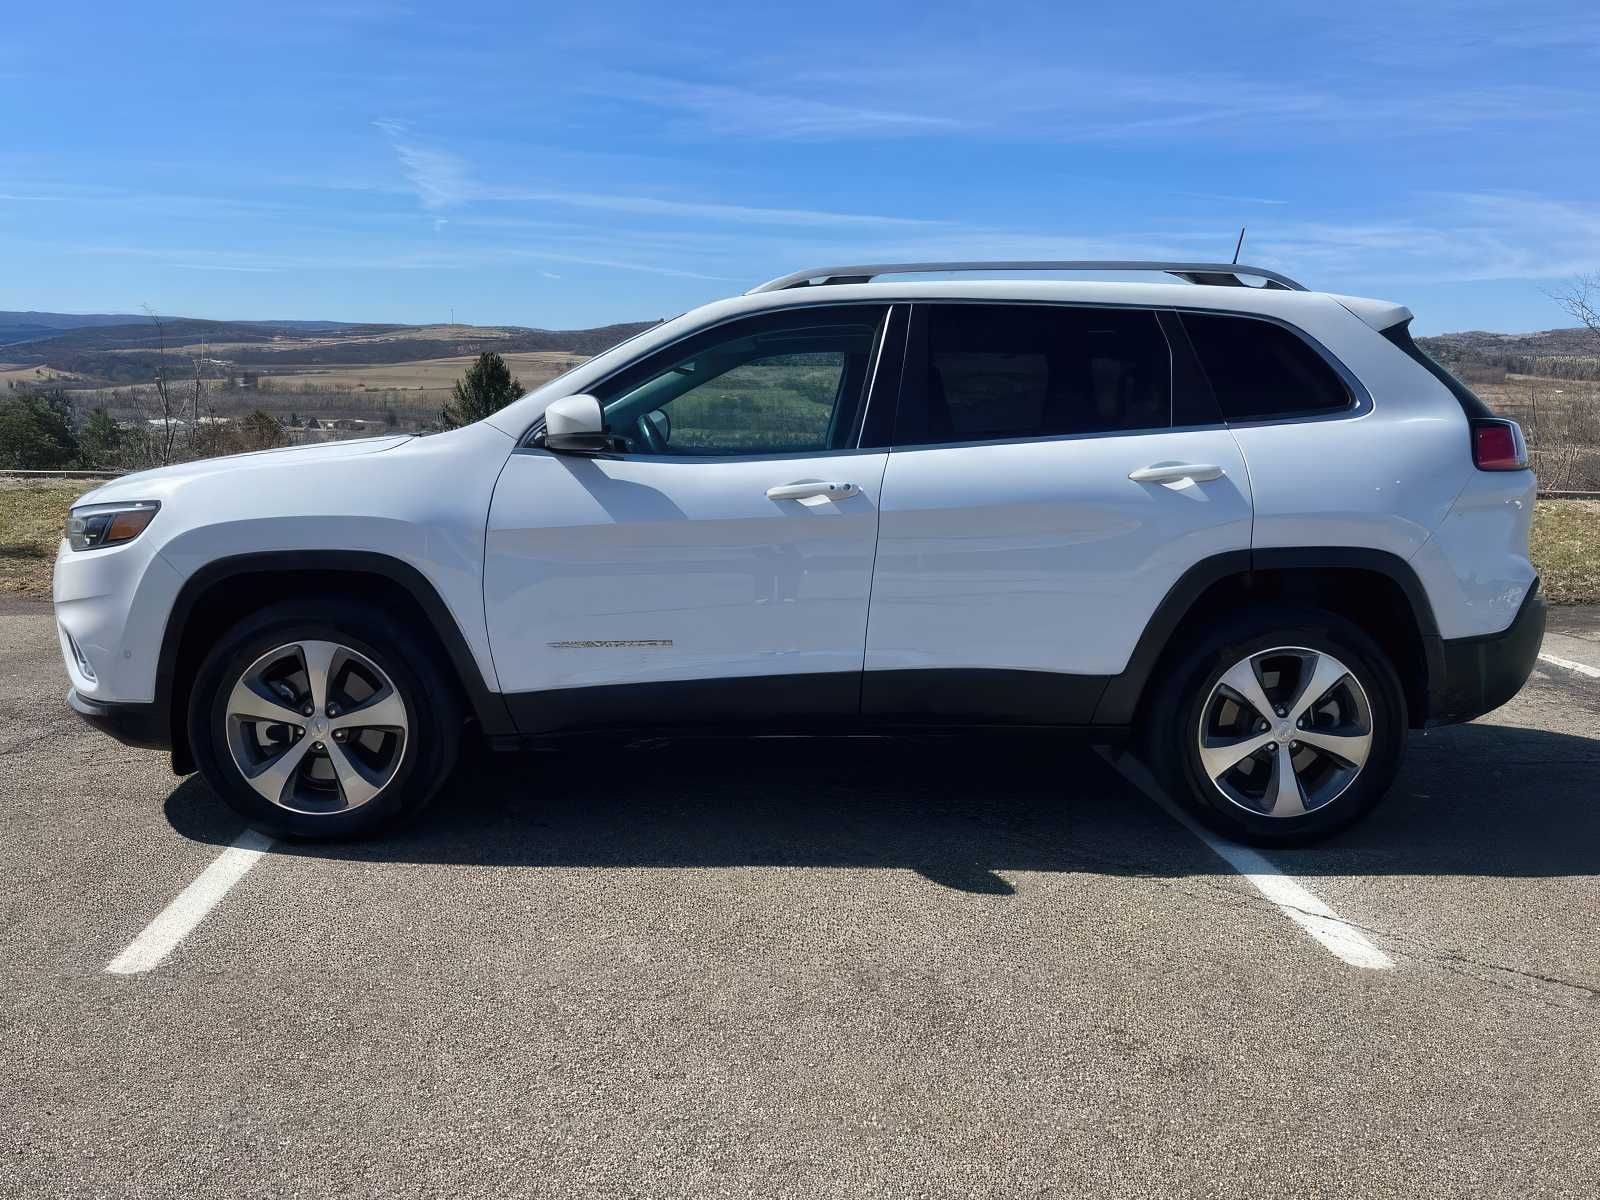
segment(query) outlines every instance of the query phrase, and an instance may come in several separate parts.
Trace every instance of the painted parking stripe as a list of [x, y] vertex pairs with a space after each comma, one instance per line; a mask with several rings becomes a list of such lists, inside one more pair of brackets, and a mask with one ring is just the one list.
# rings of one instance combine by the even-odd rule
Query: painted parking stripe
[[1342, 919], [1323, 901], [1256, 850], [1221, 839], [1176, 805], [1139, 761], [1128, 754], [1114, 755], [1101, 751], [1114, 768], [1242, 875], [1288, 918], [1346, 964], [1363, 969], [1386, 970], [1395, 966], [1390, 958], [1370, 942], [1360, 930]]
[[154, 918], [145, 928], [104, 970], [114, 974], [137, 974], [150, 971], [189, 934], [273, 845], [273, 838], [247, 828], [236, 840]]
[[1563, 669], [1579, 673], [1592, 678], [1600, 679], [1600, 669], [1585, 663], [1542, 652], [1538, 656], [1539, 660]]

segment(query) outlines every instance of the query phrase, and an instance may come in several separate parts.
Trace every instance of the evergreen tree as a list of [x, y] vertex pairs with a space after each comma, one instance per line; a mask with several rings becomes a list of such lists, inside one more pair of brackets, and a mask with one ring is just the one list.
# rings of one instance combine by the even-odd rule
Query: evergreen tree
[[0, 468], [21, 469], [62, 469], [73, 465], [79, 454], [78, 443], [70, 424], [70, 404], [65, 394], [59, 391], [41, 393], [28, 391], [0, 402]]
[[483, 352], [452, 389], [452, 400], [442, 408], [441, 417], [446, 428], [460, 427], [480, 420], [519, 398], [523, 393], [520, 382], [513, 377], [501, 356], [494, 352]]
[[238, 421], [236, 435], [242, 449], [248, 451], [275, 448], [286, 444], [287, 438], [281, 424], [268, 413], [258, 409], [248, 414]]
[[78, 435], [79, 457], [84, 466], [94, 468], [111, 468], [119, 463], [124, 444], [124, 431], [104, 406], [92, 410]]

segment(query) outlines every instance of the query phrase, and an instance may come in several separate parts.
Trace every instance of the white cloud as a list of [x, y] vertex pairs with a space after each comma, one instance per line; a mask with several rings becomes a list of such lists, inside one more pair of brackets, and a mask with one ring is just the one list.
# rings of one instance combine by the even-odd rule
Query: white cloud
[[957, 115], [909, 112], [891, 105], [843, 104], [791, 93], [782, 94], [737, 86], [693, 83], [655, 76], [615, 73], [600, 80], [593, 89], [606, 97], [692, 114], [697, 126], [712, 134], [807, 139], [899, 136], [959, 130], [965, 123]]
[[411, 138], [409, 128], [405, 123], [390, 119], [372, 121], [375, 127], [382, 131], [399, 159], [403, 172], [424, 208], [435, 211], [458, 204], [469, 198], [472, 189], [466, 165], [461, 159], [447, 152], [422, 145]]
[[510, 257], [579, 264], [679, 278], [724, 282], [729, 282], [728, 278], [699, 272], [630, 260], [575, 255], [563, 252], [531, 248], [517, 248], [503, 251]]
[[676, 200], [640, 195], [586, 193], [544, 189], [491, 189], [480, 192], [481, 197], [497, 200], [534, 202], [638, 214], [737, 222], [744, 224], [790, 226], [929, 227], [945, 224], [939, 221], [908, 217], [741, 205], [717, 202]]

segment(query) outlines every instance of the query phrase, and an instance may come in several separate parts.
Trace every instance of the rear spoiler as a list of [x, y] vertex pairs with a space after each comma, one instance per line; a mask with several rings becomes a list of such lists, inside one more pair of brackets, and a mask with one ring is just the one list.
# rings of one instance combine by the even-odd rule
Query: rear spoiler
[[1414, 316], [1408, 307], [1390, 302], [1357, 297], [1330, 294], [1330, 298], [1336, 301], [1374, 330], [1381, 332], [1399, 324], [1409, 322]]

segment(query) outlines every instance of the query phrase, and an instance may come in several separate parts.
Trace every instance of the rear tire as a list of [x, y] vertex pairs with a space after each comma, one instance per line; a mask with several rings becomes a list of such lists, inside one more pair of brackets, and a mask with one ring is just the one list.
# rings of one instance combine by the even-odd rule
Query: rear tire
[[442, 785], [455, 761], [463, 721], [454, 690], [426, 639], [376, 606], [333, 597], [285, 602], [250, 615], [221, 637], [198, 671], [189, 704], [188, 725], [197, 767], [209, 784], [252, 826], [277, 836], [314, 841], [365, 837], [420, 810]]
[[1362, 817], [1390, 790], [1401, 764], [1408, 723], [1404, 693], [1390, 660], [1366, 633], [1340, 616], [1315, 609], [1261, 608], [1210, 629], [1194, 645], [1163, 661], [1156, 686], [1141, 709], [1142, 757], [1173, 798], [1215, 830], [1241, 841], [1273, 845], [1303, 844], [1329, 835]]

